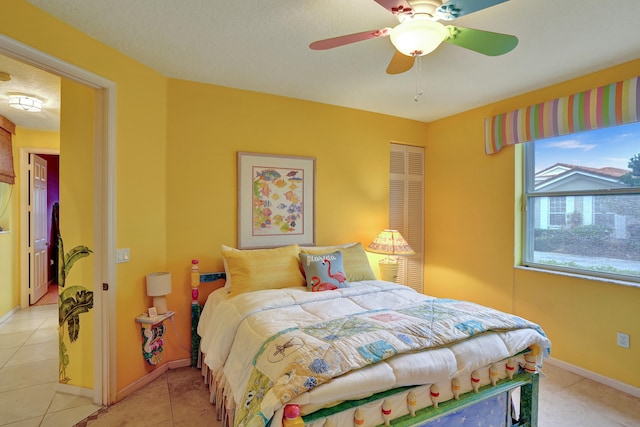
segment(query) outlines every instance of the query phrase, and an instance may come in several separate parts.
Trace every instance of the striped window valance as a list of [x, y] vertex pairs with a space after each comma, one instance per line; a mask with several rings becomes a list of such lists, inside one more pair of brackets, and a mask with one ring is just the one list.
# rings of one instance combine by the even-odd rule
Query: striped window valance
[[485, 119], [485, 150], [487, 154], [495, 154], [505, 146], [529, 141], [611, 126], [640, 121], [640, 76], [629, 79], [568, 96], [498, 115]]

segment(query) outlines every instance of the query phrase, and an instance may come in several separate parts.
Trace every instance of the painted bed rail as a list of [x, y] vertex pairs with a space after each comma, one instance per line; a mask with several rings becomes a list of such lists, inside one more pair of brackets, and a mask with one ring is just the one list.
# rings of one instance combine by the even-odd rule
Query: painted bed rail
[[200, 337], [197, 332], [198, 325], [202, 309], [202, 307], [199, 303], [199, 292], [198, 288], [201, 283], [213, 282], [227, 278], [225, 272], [199, 273], [199, 262], [196, 258], [191, 261], [191, 294], [192, 298], [191, 307], [191, 367], [199, 367], [199, 357]]

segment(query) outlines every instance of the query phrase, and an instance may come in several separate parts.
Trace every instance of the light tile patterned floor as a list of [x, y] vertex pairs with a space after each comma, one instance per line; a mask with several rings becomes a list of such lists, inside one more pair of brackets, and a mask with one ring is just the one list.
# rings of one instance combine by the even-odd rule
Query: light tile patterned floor
[[91, 399], [64, 394], [56, 391], [58, 387], [58, 337], [57, 322], [58, 316], [57, 305], [34, 306], [28, 309], [18, 311], [0, 325], [0, 425], [27, 427], [35, 426], [50, 427], [72, 426], [77, 422], [97, 411], [100, 407], [92, 403]]
[[[99, 408], [88, 400], [56, 392], [58, 363], [57, 346], [50, 343], [57, 342], [57, 305], [30, 307], [19, 312], [0, 325], [0, 426], [25, 427], [38, 426], [67, 427], [118, 427], [122, 426], [143, 427], [196, 427], [200, 426], [221, 427], [215, 419], [215, 410], [208, 400], [208, 392], [198, 369], [182, 368], [168, 371], [148, 385], [108, 408]], [[547, 363], [544, 367], [546, 377], [542, 378], [539, 407], [539, 427], [577, 426], [584, 427], [640, 427], [640, 399], [574, 374]]]
[[145, 387], [135, 392], [120, 402], [108, 408], [107, 413], [88, 423], [89, 427], [137, 426], [144, 427], [150, 426], [167, 427], [173, 426], [180, 427], [220, 427], [221, 423], [216, 420], [215, 409], [209, 401], [209, 395], [207, 387], [203, 381], [199, 370], [187, 367], [168, 371]]
[[541, 380], [539, 407], [539, 427], [573, 426], [588, 427], [640, 427], [640, 398], [632, 396], [602, 384], [572, 373], [550, 364], [546, 363], [542, 369], [547, 376]]

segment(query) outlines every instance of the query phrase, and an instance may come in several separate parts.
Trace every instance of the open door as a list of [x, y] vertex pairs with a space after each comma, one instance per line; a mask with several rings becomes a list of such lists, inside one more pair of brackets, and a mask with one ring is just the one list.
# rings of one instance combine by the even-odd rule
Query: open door
[[47, 216], [47, 161], [38, 155], [30, 153], [29, 158], [29, 207], [28, 211], [29, 225], [29, 273], [30, 305], [38, 301], [48, 291], [48, 249]]

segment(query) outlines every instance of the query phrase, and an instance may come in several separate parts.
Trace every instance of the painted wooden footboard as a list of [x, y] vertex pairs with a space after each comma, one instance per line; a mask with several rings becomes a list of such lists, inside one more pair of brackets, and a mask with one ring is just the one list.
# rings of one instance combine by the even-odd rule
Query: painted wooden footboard
[[[306, 427], [319, 427], [345, 425], [372, 425], [362, 408], [372, 407], [382, 413], [370, 417], [374, 419], [381, 418], [379, 425], [406, 427], [429, 426], [434, 425], [452, 427], [471, 425], [512, 426], [537, 426], [537, 400], [539, 375], [535, 373], [520, 372], [511, 379], [506, 379], [481, 387], [476, 391], [471, 391], [445, 401], [432, 404], [422, 409], [408, 411], [405, 402], [398, 403], [390, 398], [397, 395], [401, 400], [407, 396], [415, 402], [416, 396], [425, 386], [408, 388], [404, 390], [392, 390], [358, 401], [350, 401], [333, 408], [320, 410], [303, 417]], [[519, 419], [515, 420], [511, 393], [520, 387]], [[343, 417], [336, 417], [335, 414], [342, 410], [341, 406], [345, 407]], [[393, 415], [401, 411], [402, 415]]]
[[[424, 386], [392, 390], [357, 401], [348, 401], [329, 409], [322, 409], [302, 417], [305, 426], [316, 427], [324, 427], [352, 425], [358, 427], [371, 424], [363, 419], [361, 408], [374, 406], [383, 422], [379, 425], [387, 425], [405, 427], [431, 426], [447, 417], [445, 426], [453, 425], [454, 419], [466, 420], [483, 405], [495, 404], [500, 410], [498, 417], [505, 421], [496, 425], [531, 427], [537, 427], [538, 407], [539, 376], [536, 371], [535, 358], [525, 355], [521, 370], [516, 373], [517, 367], [506, 378], [486, 380], [490, 384], [473, 386], [473, 390], [458, 395], [448, 396], [443, 402], [434, 397], [434, 387]], [[202, 369], [203, 375], [210, 388], [212, 403], [216, 405], [218, 418], [223, 420], [224, 427], [233, 425], [233, 403], [226, 400], [224, 393], [224, 385], [213, 376], [206, 366], [201, 366], [200, 339], [197, 329], [202, 307], [198, 301], [200, 284], [225, 279], [225, 272], [199, 273], [198, 260], [193, 260], [191, 275], [192, 301], [192, 336], [191, 365]], [[520, 388], [520, 407], [518, 420], [512, 420], [511, 392]], [[425, 407], [411, 407], [411, 400], [421, 392], [431, 396], [432, 403]], [[487, 367], [486, 378], [491, 377], [491, 367]], [[505, 361], [507, 373], [509, 370], [509, 362]], [[398, 405], [405, 405], [398, 411]], [[454, 382], [448, 387], [455, 388]], [[275, 424], [281, 424], [279, 419]], [[471, 383], [475, 381], [472, 376]]]

